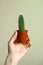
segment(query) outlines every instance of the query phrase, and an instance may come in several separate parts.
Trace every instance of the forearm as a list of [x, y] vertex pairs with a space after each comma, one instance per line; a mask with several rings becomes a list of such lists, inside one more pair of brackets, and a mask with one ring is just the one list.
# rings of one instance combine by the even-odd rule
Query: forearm
[[17, 65], [15, 62], [14, 56], [13, 56], [10, 54], [8, 54], [5, 61], [5, 65]]

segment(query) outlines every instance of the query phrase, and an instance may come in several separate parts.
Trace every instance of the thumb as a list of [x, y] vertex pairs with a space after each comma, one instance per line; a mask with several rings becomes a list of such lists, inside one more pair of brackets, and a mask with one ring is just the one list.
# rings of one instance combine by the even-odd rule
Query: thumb
[[15, 45], [13, 44], [17, 37], [17, 32], [16, 30], [8, 42], [8, 54], [9, 52], [13, 52], [13, 51], [15, 47]]
[[12, 43], [16, 40], [17, 36], [17, 32], [16, 30], [10, 39], [9, 42]]

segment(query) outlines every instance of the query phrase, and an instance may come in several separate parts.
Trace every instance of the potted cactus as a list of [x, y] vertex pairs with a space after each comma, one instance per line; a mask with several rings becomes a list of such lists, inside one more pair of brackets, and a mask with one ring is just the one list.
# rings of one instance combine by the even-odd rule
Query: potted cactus
[[19, 27], [18, 25], [19, 29], [18, 31], [17, 29], [18, 34], [17, 39], [19, 43], [25, 44], [26, 43], [26, 39], [28, 30], [25, 30], [25, 27], [23, 15], [19, 15], [19, 19], [18, 23]]

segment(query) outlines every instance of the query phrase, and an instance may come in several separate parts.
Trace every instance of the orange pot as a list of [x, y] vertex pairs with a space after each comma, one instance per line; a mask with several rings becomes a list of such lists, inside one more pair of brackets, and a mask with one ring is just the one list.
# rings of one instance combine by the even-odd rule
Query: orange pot
[[18, 43], [20, 43], [25, 44], [26, 42], [26, 41], [28, 30], [24, 30], [24, 31], [17, 30], [18, 36], [17, 34], [17, 39]]

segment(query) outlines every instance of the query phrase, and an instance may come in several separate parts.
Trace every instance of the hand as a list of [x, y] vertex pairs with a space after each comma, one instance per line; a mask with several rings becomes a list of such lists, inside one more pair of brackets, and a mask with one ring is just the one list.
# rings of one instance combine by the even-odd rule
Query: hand
[[14, 59], [16, 64], [20, 61], [18, 60], [22, 60], [21, 59], [29, 49], [31, 47], [31, 43], [28, 39], [30, 38], [27, 36], [27, 45], [23, 45], [22, 43], [14, 43], [14, 42], [17, 38], [17, 30], [12, 36], [9, 41], [8, 44], [8, 54], [11, 54]]

